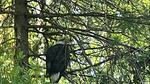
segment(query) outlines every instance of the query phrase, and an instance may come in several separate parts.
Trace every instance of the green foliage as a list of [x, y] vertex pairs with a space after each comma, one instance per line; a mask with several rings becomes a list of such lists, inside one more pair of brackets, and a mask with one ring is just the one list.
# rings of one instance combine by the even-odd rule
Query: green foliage
[[[45, 72], [45, 52], [49, 46], [56, 44], [57, 41], [65, 38], [70, 40], [74, 43], [71, 47], [71, 60], [70, 64], [66, 70], [68, 74], [68, 78], [62, 78], [59, 83], [62, 84], [69, 84], [72, 82], [82, 84], [129, 84], [145, 84], [150, 82], [150, 31], [149, 24], [150, 26], [149, 16], [150, 0], [85, 0], [46, 0], [46, 2], [36, 2], [36, 0], [28, 0], [27, 5], [28, 13], [24, 16], [27, 16], [28, 20], [28, 25], [24, 25], [28, 27], [27, 34], [28, 32], [29, 52], [29, 60], [28, 58], [29, 65], [23, 67], [23, 60], [25, 60], [25, 56], [24, 51], [20, 51], [16, 45], [16, 40], [22, 38], [20, 37], [16, 39], [16, 35], [14, 21], [15, 10], [14, 4], [14, 0], [0, 0], [0, 84], [49, 84], [50, 81]], [[18, 53], [16, 59], [15, 57], [17, 52]]]

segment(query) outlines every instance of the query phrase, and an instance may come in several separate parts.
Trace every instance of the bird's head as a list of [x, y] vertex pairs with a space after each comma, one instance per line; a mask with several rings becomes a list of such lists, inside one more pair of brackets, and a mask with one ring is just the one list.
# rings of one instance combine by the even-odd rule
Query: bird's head
[[60, 39], [56, 44], [62, 44], [67, 45], [71, 45], [71, 40], [66, 38], [62, 38], [64, 39]]

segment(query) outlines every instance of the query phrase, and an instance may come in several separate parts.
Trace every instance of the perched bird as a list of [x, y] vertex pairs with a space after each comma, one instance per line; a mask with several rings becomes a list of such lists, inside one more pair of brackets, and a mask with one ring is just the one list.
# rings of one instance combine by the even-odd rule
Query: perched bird
[[65, 71], [65, 68], [66, 70], [68, 63], [69, 65], [70, 55], [69, 44], [66, 43], [68, 42], [61, 41], [56, 44], [57, 45], [52, 46], [49, 48], [48, 49], [46, 53], [46, 74], [49, 76], [51, 76], [51, 81], [54, 83], [60, 82], [59, 81], [61, 77]]

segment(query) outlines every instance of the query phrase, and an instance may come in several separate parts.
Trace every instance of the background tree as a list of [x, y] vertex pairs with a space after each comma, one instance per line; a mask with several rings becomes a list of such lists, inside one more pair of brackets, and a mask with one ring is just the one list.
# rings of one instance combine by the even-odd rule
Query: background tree
[[49, 81], [45, 74], [45, 51], [48, 47], [53, 45], [59, 40], [63, 38], [71, 39], [74, 44], [70, 47], [72, 48], [71, 55], [71, 60], [70, 65], [67, 69], [68, 76], [65, 80], [61, 80], [60, 83], [68, 83], [72, 82], [77, 83], [85, 83], [89, 84], [94, 83], [101, 84], [105, 83], [112, 84], [129, 83], [142, 84], [150, 82], [150, 39], [149, 16], [150, 0], [116, 0], [112, 1], [108, 0], [0, 0], [0, 66], [0, 83], [5, 84], [11, 83], [18, 84], [48, 83]]

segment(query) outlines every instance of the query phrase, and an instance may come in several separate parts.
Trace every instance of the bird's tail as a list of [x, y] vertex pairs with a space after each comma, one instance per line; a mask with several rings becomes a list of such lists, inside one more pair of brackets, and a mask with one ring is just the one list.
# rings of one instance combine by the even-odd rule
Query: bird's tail
[[58, 83], [61, 77], [60, 74], [60, 72], [57, 73], [52, 75], [51, 76], [51, 81], [54, 83]]

